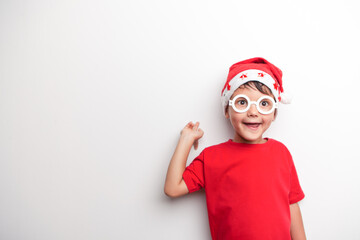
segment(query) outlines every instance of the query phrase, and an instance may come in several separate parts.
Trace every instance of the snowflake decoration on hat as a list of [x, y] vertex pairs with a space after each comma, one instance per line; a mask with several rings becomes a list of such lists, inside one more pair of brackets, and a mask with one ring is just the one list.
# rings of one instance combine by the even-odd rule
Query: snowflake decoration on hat
[[239, 77], [242, 79], [247, 78], [247, 74], [243, 74]]
[[274, 86], [274, 88], [278, 93], [278, 100], [280, 103], [281, 99], [281, 95], [280, 95], [282, 91], [281, 90], [279, 85], [278, 82], [275, 82], [273, 86]]
[[227, 87], [228, 92], [231, 88], [231, 87], [229, 83], [228, 81], [227, 86]]
[[275, 90], [278, 90], [279, 86], [278, 88], [278, 83], [276, 82], [275, 81], [274, 86]]

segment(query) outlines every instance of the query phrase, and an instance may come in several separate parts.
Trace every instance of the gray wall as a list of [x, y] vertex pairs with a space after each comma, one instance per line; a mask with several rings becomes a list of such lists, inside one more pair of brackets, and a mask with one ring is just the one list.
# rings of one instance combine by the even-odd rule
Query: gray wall
[[174, 200], [167, 199], [162, 190], [168, 165], [182, 128], [189, 121], [199, 121], [205, 132], [198, 151], [191, 151], [188, 163], [205, 147], [232, 138], [232, 128], [221, 114], [220, 93], [230, 65], [246, 58], [262, 56], [279, 66], [284, 72], [284, 88], [294, 96], [292, 105], [280, 106], [278, 118], [265, 135], [284, 142], [292, 153], [306, 198], [300, 203], [308, 239], [360, 239], [358, 224], [360, 213], [359, 134], [360, 44], [360, 19], [356, 1], [345, 0], [340, 3], [329, 1], [219, 1], [107, 1], [62, 0], [0, 1], [0, 239], [12, 240], [145, 239], [210, 239], [204, 192], [199, 192]]

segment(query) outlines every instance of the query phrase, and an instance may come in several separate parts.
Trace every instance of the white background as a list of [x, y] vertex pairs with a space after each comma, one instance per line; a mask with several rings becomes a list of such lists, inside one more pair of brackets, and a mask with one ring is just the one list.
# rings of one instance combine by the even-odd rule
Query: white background
[[182, 128], [189, 121], [199, 121], [205, 132], [198, 151], [191, 151], [188, 163], [206, 146], [225, 141], [233, 137], [231, 126], [222, 115], [219, 96], [231, 64], [247, 58], [261, 56], [272, 62], [283, 70], [285, 91], [291, 92], [294, 97], [291, 105], [281, 106], [278, 117], [265, 135], [284, 142], [292, 153], [306, 198], [300, 203], [308, 239], [360, 239], [360, 177], [359, 128], [360, 58], [360, 24], [359, 5], [355, 0], [333, 1], [208, 1], [140, 0], [130, 1], [60, 0], [10, 1], [1, 0], [0, 5], [0, 239], [8, 240], [149, 239], [210, 239], [204, 191], [171, 200], [163, 194], [163, 186], [168, 165]]

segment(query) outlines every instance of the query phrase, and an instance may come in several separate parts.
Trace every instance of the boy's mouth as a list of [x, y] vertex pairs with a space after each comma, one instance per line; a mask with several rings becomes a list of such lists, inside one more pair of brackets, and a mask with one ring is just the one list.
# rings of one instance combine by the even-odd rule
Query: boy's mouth
[[262, 123], [248, 123], [244, 122], [244, 125], [251, 129], [252, 130], [257, 130], [258, 128], [261, 124]]

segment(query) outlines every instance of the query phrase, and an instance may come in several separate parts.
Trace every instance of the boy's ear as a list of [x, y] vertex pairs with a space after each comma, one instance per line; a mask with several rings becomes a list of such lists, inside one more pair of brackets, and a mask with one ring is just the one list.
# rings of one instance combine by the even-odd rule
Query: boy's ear
[[228, 120], [230, 116], [229, 117], [228, 109], [228, 105], [225, 110], [225, 116]]
[[276, 120], [277, 114], [277, 109], [275, 109], [273, 120], [274, 122]]

